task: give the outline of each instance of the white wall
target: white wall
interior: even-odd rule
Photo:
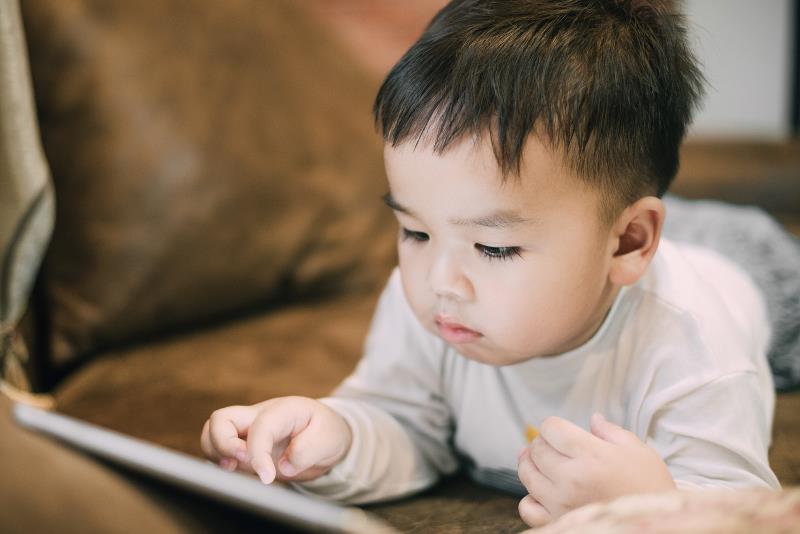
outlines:
[[[763,138],[776,139],[788,137],[790,130],[790,99],[792,63],[792,20],[793,8],[791,0],[686,0],[684,6],[690,25],[690,38],[708,80],[707,95],[690,131],[692,137],[735,138]]]

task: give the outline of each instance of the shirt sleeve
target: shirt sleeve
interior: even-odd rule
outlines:
[[[450,445],[453,429],[451,412],[442,394],[442,367],[446,344],[423,329],[409,307],[403,293],[398,270],[394,271],[380,299],[365,344],[363,357],[353,374],[342,383],[332,396],[320,400],[338,412],[348,423],[354,435],[351,448],[343,460],[325,475],[312,481],[292,484],[299,490],[342,502],[363,503],[395,498],[421,490],[434,484],[440,475],[455,472],[458,464]]]
[[[772,391],[765,393],[755,371],[737,371],[718,377],[672,399],[655,412],[650,424],[647,443],[659,452],[680,489],[721,488],[733,489],[762,487],[780,489],[780,485],[768,462],[768,451],[771,434],[771,411],[764,409],[764,394],[775,395]]]

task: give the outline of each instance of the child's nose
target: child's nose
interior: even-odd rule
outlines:
[[[471,282],[458,263],[451,255],[443,254],[434,263],[429,274],[429,279],[431,288],[438,297],[462,301],[467,301],[473,298],[474,290]]]

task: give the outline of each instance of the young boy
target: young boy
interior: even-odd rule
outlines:
[[[317,400],[293,396],[216,410],[205,424],[201,439],[204,452],[226,468],[255,471],[266,484],[277,478],[328,498],[359,503],[392,498],[422,490],[463,464],[478,481],[525,494],[518,509],[524,521],[535,527],[583,504],[630,493],[705,487],[780,487],[766,460],[775,394],[765,355],[769,338],[765,307],[751,281],[734,266],[713,253],[660,239],[665,212],[661,198],[677,171],[679,145],[701,92],[702,78],[687,47],[683,21],[668,2],[489,0],[455,0],[445,7],[388,76],[377,97],[374,113],[384,137],[389,193],[383,198],[399,219],[399,263],[380,299],[359,366],[331,397]]]

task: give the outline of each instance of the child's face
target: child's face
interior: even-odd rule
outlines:
[[[466,139],[437,156],[430,145],[409,143],[385,148],[385,160],[391,193],[387,201],[394,209],[400,225],[399,260],[404,291],[412,309],[425,328],[456,347],[465,356],[492,365],[509,365],[535,357],[560,354],[585,343],[600,326],[618,288],[609,282],[608,271],[613,252],[610,228],[600,221],[600,195],[572,175],[554,153],[532,137],[525,148],[521,179],[511,178],[503,185],[489,142]]]

